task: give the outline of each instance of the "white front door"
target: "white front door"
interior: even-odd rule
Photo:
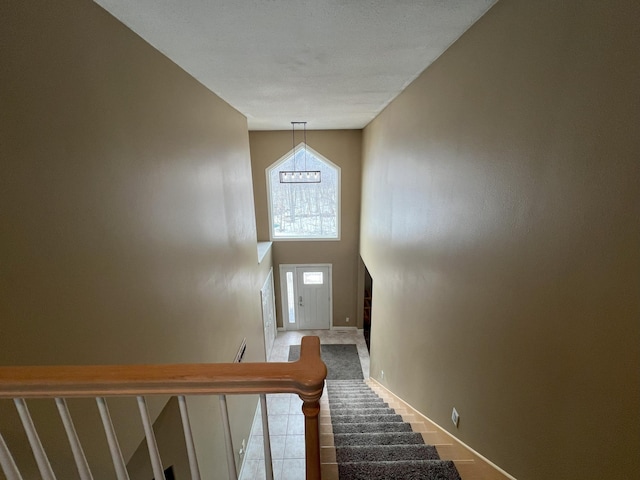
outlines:
[[[276,333],[275,295],[273,274],[273,270],[271,269],[261,290],[262,312],[264,329],[265,355],[267,362],[269,359],[270,353],[275,339]]]
[[[329,266],[299,266],[295,268],[296,284],[296,304],[298,329],[306,330],[309,329],[330,329],[330,277]]]

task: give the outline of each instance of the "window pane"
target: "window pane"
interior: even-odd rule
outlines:
[[[284,162],[269,171],[269,182],[271,198],[272,238],[337,238],[339,217],[338,206],[338,188],[339,182],[338,169],[319,158],[307,149],[306,156],[304,148],[297,148],[294,159],[293,154]],[[321,174],[321,183],[280,183],[279,174],[281,170],[295,171],[306,170],[319,170]]]
[[[319,285],[323,284],[323,272],[303,272],[303,283],[306,285]]]
[[[288,311],[288,322],[291,324],[295,323],[295,312],[294,293],[293,276],[293,272],[286,272],[287,293]]]

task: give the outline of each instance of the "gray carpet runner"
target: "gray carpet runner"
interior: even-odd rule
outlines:
[[[403,422],[402,418],[362,380],[326,380],[336,454],[340,480],[461,480],[453,461],[441,461],[435,447],[425,444],[421,434],[413,431],[410,424]]]

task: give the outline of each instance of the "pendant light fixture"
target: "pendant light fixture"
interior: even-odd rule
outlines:
[[[291,122],[292,126],[293,161],[293,170],[279,171],[279,177],[280,183],[321,183],[321,172],[318,170],[307,170],[307,154],[306,131],[306,122]],[[295,132],[296,125],[302,125],[304,134],[304,169],[299,171],[296,167],[296,155]]]

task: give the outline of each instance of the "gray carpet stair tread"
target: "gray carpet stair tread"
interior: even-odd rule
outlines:
[[[329,406],[333,405],[334,402],[351,403],[379,403],[379,397],[340,397],[339,399],[335,398],[333,399],[329,398]]]
[[[359,408],[331,408],[331,414],[334,415],[365,414],[370,415],[378,415],[395,414],[394,410],[390,408]]]
[[[408,461],[439,460],[439,456],[435,447],[430,445],[384,445],[382,446],[348,446],[336,447],[336,456],[337,462],[355,462]]]
[[[355,463],[351,462],[338,464],[339,474],[339,479],[358,480],[389,480],[393,479],[410,480],[461,480],[453,462],[438,460],[436,461],[378,462]]]
[[[417,432],[391,432],[385,433],[380,432],[376,433],[356,433],[334,434],[334,446],[377,445],[394,445],[417,444],[424,444],[423,436]]]
[[[358,396],[372,398],[380,398],[379,396],[372,392],[358,392],[354,391],[348,392],[334,392],[330,390],[329,391],[329,398],[332,398],[349,396],[353,397],[354,396]]]
[[[327,383],[336,384],[366,384],[364,380],[362,379],[348,379],[344,380],[333,380]]]
[[[370,386],[364,383],[358,384],[345,384],[339,385],[332,382],[328,382],[327,389],[332,390],[372,390]]]
[[[336,456],[340,480],[461,480],[453,461],[440,461],[436,447],[425,444],[422,434],[413,431],[410,424],[403,421],[402,416],[397,413],[361,379],[353,380],[327,380],[326,383]]]
[[[385,400],[379,397],[361,397],[361,399],[349,397],[337,396],[335,397],[329,397],[329,404],[340,403],[352,403],[356,402],[371,403],[386,403]]]
[[[410,424],[403,422],[389,422],[385,423],[341,423],[333,425],[333,434],[344,433],[355,433],[390,432],[411,432],[413,431]]]
[[[368,388],[349,389],[339,388],[339,389],[328,387],[326,392],[338,394],[336,393],[345,394],[353,393],[356,394],[375,394],[375,393],[372,389]]]
[[[329,385],[328,387],[327,385],[327,391],[338,392],[358,392],[365,391],[369,392],[373,391],[371,388],[365,385],[361,386],[353,386],[349,387],[345,386],[333,386]]]
[[[331,385],[327,385],[327,390],[334,391],[373,391],[373,389],[367,385],[364,384],[360,385],[350,385],[352,386],[342,385],[342,386],[330,384]]]
[[[353,395],[329,395],[329,402],[346,401],[356,399],[363,399],[363,401],[384,401],[383,399],[377,396],[370,395],[364,396],[366,395],[361,395],[357,396]]]
[[[345,403],[338,403],[329,405],[329,411],[334,412],[335,410],[348,408],[355,409],[378,408],[387,408],[385,409],[392,408],[388,404],[384,403],[365,403],[355,402],[353,403],[347,402]]]
[[[326,386],[330,390],[373,390],[369,386],[365,384],[351,385],[342,385],[330,384]]]
[[[349,393],[333,392],[329,391],[328,394],[329,399],[341,399],[339,398],[358,396],[370,398],[380,398],[378,395],[372,392],[347,392]]]
[[[381,399],[380,400],[363,402],[357,401],[340,401],[328,402],[331,409],[335,408],[339,408],[359,406],[375,406],[375,408],[388,408],[388,404]]]
[[[343,403],[356,402],[360,403],[367,402],[376,402],[381,399],[378,397],[373,397],[351,396],[340,396],[342,397],[329,398],[329,402],[330,406],[334,401],[345,402]]]
[[[338,382],[329,380],[327,383],[327,387],[332,388],[372,388],[368,384],[362,381],[358,382],[347,382],[349,381]]]
[[[363,397],[341,397],[339,398],[330,398],[328,403],[331,406],[339,404],[371,404],[369,405],[378,404],[386,404],[386,402],[378,397],[367,398]]]
[[[346,393],[344,394],[351,393],[375,393],[373,390],[367,387],[361,388],[345,388],[327,387],[327,391],[331,393]]]
[[[363,402],[355,400],[329,400],[329,405],[333,407],[334,405],[338,406],[339,405],[356,405],[360,404],[367,405],[389,405],[384,400],[380,398],[375,398],[377,399],[363,401]]]
[[[340,423],[365,423],[370,422],[375,423],[404,422],[401,416],[396,414],[390,415],[335,415],[331,414],[331,422],[335,424]]]

